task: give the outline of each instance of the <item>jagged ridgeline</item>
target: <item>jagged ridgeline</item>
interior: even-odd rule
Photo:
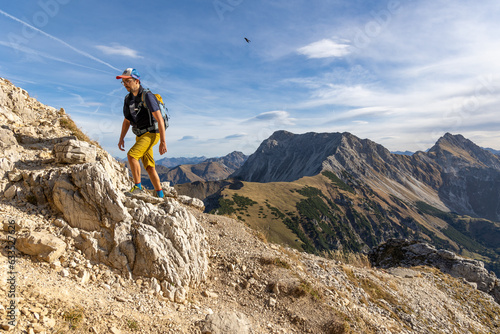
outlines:
[[[286,244],[312,253],[327,254],[337,251],[366,252],[391,238],[405,238],[411,240],[424,240],[439,248],[447,249],[471,258],[483,260],[488,268],[500,274],[500,158],[459,135],[446,134],[427,152],[418,152],[410,156],[393,154],[384,147],[366,139],[360,139],[350,133],[309,133],[298,135],[279,130],[265,141],[232,176],[234,180],[219,184],[220,191],[207,191],[210,186],[190,185],[193,196],[193,187],[197,187],[200,198],[205,198],[207,210],[220,214],[232,215],[260,231],[266,240]]]

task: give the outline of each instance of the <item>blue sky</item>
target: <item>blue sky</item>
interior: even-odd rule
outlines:
[[[116,157],[126,156],[117,147],[122,121],[122,104],[126,91],[115,77],[128,67],[134,67],[140,72],[143,84],[163,96],[171,115],[170,127],[167,131],[168,154],[161,157],[222,156],[236,150],[249,155],[276,130],[287,130],[294,133],[317,132],[350,132],[359,137],[370,139],[392,150],[425,150],[446,132],[459,133],[484,147],[500,148],[500,20],[500,3],[496,1],[431,1],[393,0],[385,1],[339,0],[321,1],[283,0],[266,1],[254,0],[114,1],[41,0],[37,1],[5,1],[0,4],[0,76],[8,79],[47,105],[65,109],[83,130]],[[125,148],[132,146],[134,137],[130,130]]]

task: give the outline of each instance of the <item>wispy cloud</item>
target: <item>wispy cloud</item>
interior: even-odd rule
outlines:
[[[346,40],[340,43],[334,41],[330,39],[322,39],[322,40],[312,43],[306,46],[302,47],[297,50],[298,53],[306,56],[309,58],[319,58],[342,57],[348,55],[350,52],[350,44],[345,44]]]
[[[291,118],[289,113],[285,111],[270,111],[268,112],[264,112],[246,121],[247,122],[271,122],[277,125],[294,125],[294,124],[296,120],[293,118]]]
[[[111,46],[101,45],[94,46],[99,50],[102,51],[104,54],[109,55],[114,55],[127,57],[137,59],[144,58],[143,56],[139,55],[138,51],[121,45],[117,43],[112,43]]]
[[[99,102],[93,102],[86,99],[81,96],[82,95],[72,93],[71,95],[75,97],[77,99],[78,103],[79,106],[88,107],[97,107],[97,108],[101,107],[103,103]]]
[[[43,58],[63,63],[83,68],[105,73],[109,73],[103,70],[87,66],[80,64],[48,54],[30,48],[19,44],[2,41],[0,41],[0,45],[11,48],[17,51],[22,52],[26,54],[28,59],[36,61],[41,62]]]
[[[186,136],[185,136],[178,140],[179,141],[186,141],[199,139],[197,138],[199,137],[188,135]]]
[[[225,139],[236,139],[243,138],[247,135],[245,134],[231,134],[233,135],[229,135],[225,137],[223,138]]]
[[[113,70],[120,71],[120,70],[106,62],[93,56],[86,52],[78,49],[69,44],[62,40],[37,28],[30,24],[11,15],[1,10],[0,9],[0,14],[1,14],[17,22],[22,24],[27,27],[42,34],[47,37],[58,42],[79,54],[95,61],[107,66]]]

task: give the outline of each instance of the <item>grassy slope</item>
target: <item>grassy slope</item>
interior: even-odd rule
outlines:
[[[292,191],[303,187],[302,183],[296,182],[257,183],[249,182],[243,182],[244,186],[238,190],[226,189],[222,192],[224,198],[232,199],[234,194],[247,197],[258,203],[250,206],[245,212],[237,212],[235,216],[263,234],[266,239],[270,242],[289,245],[300,250],[301,241],[297,241],[297,236],[284,224],[282,220],[276,217],[266,203],[273,207],[277,207],[283,212],[297,212],[295,204],[304,197],[297,193]]]
[[[254,183],[245,181],[240,189],[224,189],[222,193],[223,198],[233,200],[235,195],[250,199],[255,204],[238,205],[237,201],[232,201],[232,206],[235,210],[232,216],[241,220],[262,234],[264,238],[273,243],[285,244],[300,250],[304,244],[284,223],[285,218],[300,215],[296,205],[308,198],[301,193],[306,187],[318,189],[323,196],[318,197],[325,203],[335,221],[328,223],[321,221],[317,224],[308,224],[318,230],[313,232],[321,239],[319,244],[325,245],[325,241],[330,237],[327,247],[331,250],[336,248],[330,241],[336,239],[355,246],[358,235],[367,243],[377,243],[394,233],[394,237],[409,237],[423,239],[439,248],[445,248],[466,256],[488,262],[495,261],[498,257],[497,252],[475,240],[477,236],[472,235],[452,221],[451,215],[428,206],[416,205],[404,202],[394,197],[375,192],[361,185],[348,185],[330,175],[318,175],[311,177],[305,177],[293,182]],[[342,198],[350,203],[343,205],[332,205],[333,200]],[[381,230],[391,231],[382,237]],[[496,271],[496,266],[493,262],[490,267]],[[499,225],[491,222],[490,227]],[[300,227],[304,232],[304,224]],[[357,230],[353,234],[352,229]]]

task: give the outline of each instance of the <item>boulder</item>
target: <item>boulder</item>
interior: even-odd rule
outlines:
[[[76,164],[80,164],[92,162],[96,162],[96,153],[97,155],[96,147],[85,142],[73,139],[69,139],[61,143],[54,145],[54,150],[55,158],[57,163]]]
[[[203,211],[205,207],[203,201],[197,198],[192,198],[188,196],[184,195],[179,195],[178,198],[179,202],[184,203],[182,204],[188,205]]]
[[[7,173],[7,177],[10,182],[17,182],[21,180],[22,180],[22,172],[17,169],[13,169]]]
[[[138,207],[133,214],[135,226],[132,232],[135,251],[135,261],[133,265],[133,275],[156,277],[160,281],[165,280],[176,286],[186,286],[202,282],[205,278],[208,262],[207,252],[208,248],[204,232],[195,217],[179,204],[165,204],[161,207],[147,206],[138,201]],[[159,210],[165,208],[172,213],[168,215],[164,214]]]
[[[67,228],[63,234],[74,238],[76,247],[88,258],[120,270],[125,275],[144,276],[154,278],[161,282],[165,281],[178,288],[199,284],[204,280],[208,266],[208,245],[203,228],[189,211],[174,198],[167,198],[155,201],[149,199],[157,199],[145,193],[144,198],[136,196],[128,197],[122,191],[129,186],[125,183],[126,178],[119,176],[124,171],[105,157],[98,162],[76,165],[67,168],[52,181],[53,187],[51,203],[62,213],[71,230]]]
[[[124,195],[116,190],[110,178],[101,164],[86,164],[74,167],[69,174],[61,176],[55,183],[53,191],[53,202],[57,209],[63,213],[70,226],[89,231],[94,231],[99,229],[101,225],[105,225],[109,221],[119,222],[124,220],[131,219],[121,200]]]
[[[207,315],[202,328],[202,334],[244,334],[251,333],[251,325],[249,321],[245,315],[239,312],[225,311],[220,312]]]
[[[16,196],[17,192],[17,186],[13,185],[10,185],[4,192],[4,196],[7,200],[11,200],[12,199]]]
[[[32,232],[27,236],[18,238],[16,242],[16,248],[21,252],[30,255],[35,256],[47,262],[51,263],[58,259],[65,252],[66,248],[66,243],[62,240],[55,236],[47,233],[37,232]]]
[[[5,149],[11,146],[17,146],[17,144],[18,144],[13,132],[10,129],[6,128],[0,127],[0,148]]]

